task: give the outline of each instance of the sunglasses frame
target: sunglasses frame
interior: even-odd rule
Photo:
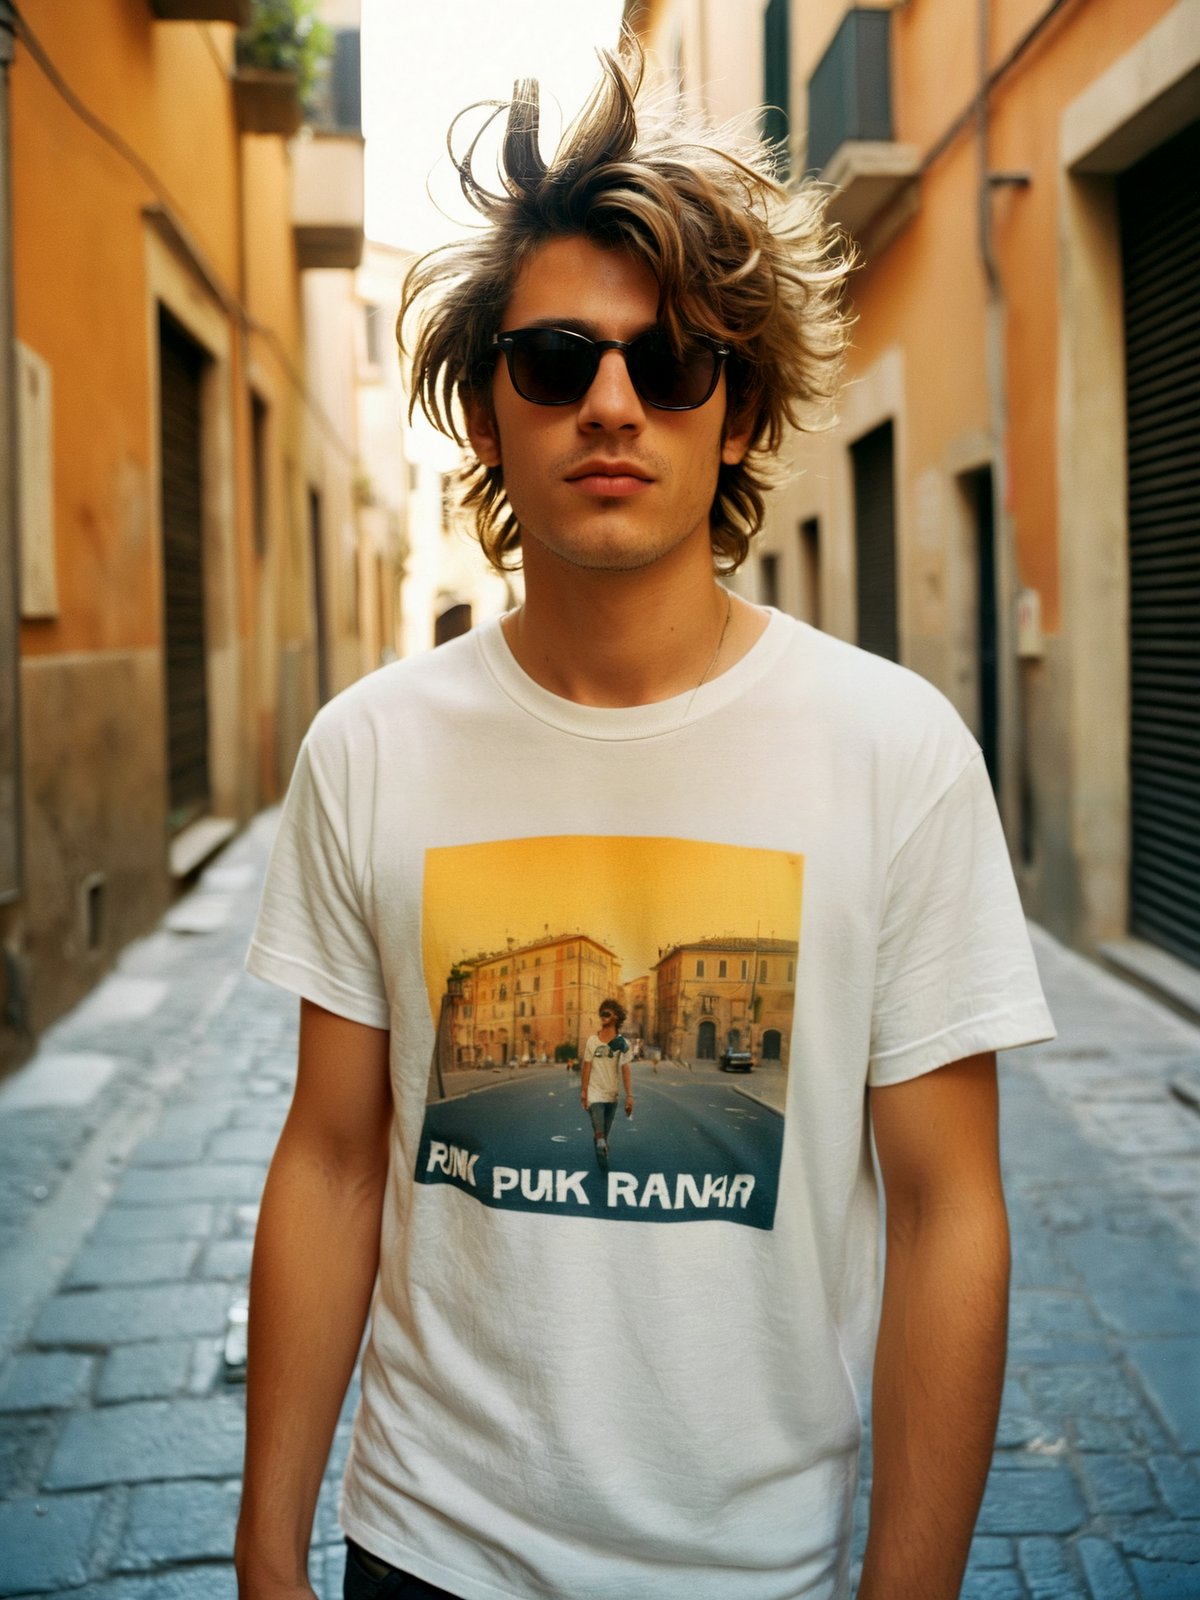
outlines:
[[[732,347],[703,335],[693,335],[694,342],[707,346],[715,358],[711,384],[702,399],[683,405],[666,405],[653,400],[643,393],[629,364],[629,352],[641,341],[662,331],[656,328],[648,329],[630,341],[610,340],[594,340],[574,330],[543,325],[510,330],[493,335],[491,347],[504,354],[511,383],[516,393],[529,403],[553,407],[574,405],[583,399],[595,380],[603,353],[612,350],[620,351],[624,357],[630,382],[639,398],[653,409],[674,412],[697,410],[707,403],[715,392],[726,360],[732,353]],[[587,349],[593,361],[591,372],[579,393],[563,400],[536,399],[521,390],[514,368],[514,349],[520,337],[551,333],[576,342]]]

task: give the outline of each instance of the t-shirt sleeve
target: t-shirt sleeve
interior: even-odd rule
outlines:
[[[298,755],[269,864],[258,917],[245,963],[247,971],[349,1019],[382,1029],[389,1028],[390,1016],[377,945],[363,909],[362,896],[349,863],[345,800],[323,770],[310,733]]]
[[[888,870],[874,992],[868,1082],[872,1087],[901,1082],[973,1054],[1011,1048],[1056,1037],[1054,1025],[1046,1005],[997,810],[982,755],[977,752],[900,846]]]

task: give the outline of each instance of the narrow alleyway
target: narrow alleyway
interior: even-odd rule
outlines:
[[[127,951],[117,971],[43,1039],[38,1057],[0,1090],[0,1595],[71,1592],[88,1600],[198,1600],[234,1595],[230,1558],[241,1460],[242,1388],[225,1364],[230,1307],[244,1298],[257,1199],[288,1099],[296,1040],[296,1001],[242,974],[241,965],[273,822],[264,816],[233,844],[159,930]],[[1010,1368],[998,1445],[964,1596],[972,1600],[1180,1600],[1200,1594],[1200,1114],[1177,1091],[1200,1080],[1200,1033],[1039,934],[1038,955],[1061,1037],[1055,1044],[1004,1058],[1004,1140],[1015,1249]],[[336,1484],[354,1398],[349,1396],[318,1512],[312,1572],[319,1595],[339,1594],[342,1553],[336,1522]]]

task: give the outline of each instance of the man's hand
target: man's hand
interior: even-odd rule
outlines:
[[[858,1600],[957,1600],[992,1454],[1005,1362],[1009,1240],[999,1165],[995,1055],[990,1053],[965,1059],[901,1084],[870,1090],[870,1110],[886,1197],[887,1252],[882,1315],[874,1372],[873,1471],[869,1533]]]
[[[632,1117],[633,1114],[634,1102],[632,1094],[626,1096],[625,1105],[625,1112],[627,1117]]]

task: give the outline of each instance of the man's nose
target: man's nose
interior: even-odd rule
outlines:
[[[631,381],[624,353],[617,350],[608,350],[601,355],[596,374],[581,403],[579,421],[580,428],[627,429],[639,429],[646,423],[644,406]]]

